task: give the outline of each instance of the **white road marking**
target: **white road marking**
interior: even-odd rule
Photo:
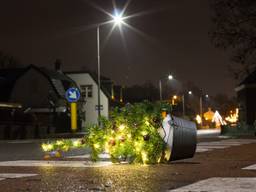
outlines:
[[[79,158],[83,159],[83,158],[87,159],[90,158],[90,154],[85,154],[85,155],[71,156],[67,156],[66,158],[70,159]],[[99,158],[102,159],[110,159],[110,155],[108,154],[99,154]]]
[[[90,154],[86,154],[84,155],[71,156],[67,156],[64,158],[72,159],[77,158],[86,159],[90,158]]]
[[[256,164],[243,168],[245,170],[256,170]]]
[[[218,138],[225,139],[227,139],[231,137],[229,136],[225,136],[222,135],[218,136]]]
[[[254,139],[228,139],[226,140],[217,141],[209,142],[201,142],[197,144],[197,147],[196,152],[199,153],[210,151],[216,149],[223,149],[228,148],[234,146],[238,146],[246,144],[255,143],[256,143],[256,140]]]
[[[27,160],[21,160],[19,161],[6,161],[0,162],[0,166],[17,167],[68,167],[72,168],[89,167],[100,167],[107,166],[113,164],[110,162],[95,162],[97,163],[86,161],[49,161],[31,160],[33,161]]]
[[[39,174],[27,174],[13,173],[0,173],[0,180],[2,178],[6,179],[7,178],[13,178],[11,179],[15,178],[30,177],[36,176]]]
[[[224,142],[226,143],[222,142],[201,142],[197,144],[200,146],[210,145],[219,146],[237,146],[242,144],[240,143],[230,143]]]
[[[215,177],[217,178],[212,178],[200,181],[190,185],[169,191],[170,192],[203,192],[201,191],[210,192],[250,192],[255,191],[256,187],[256,178],[248,178],[250,177],[244,178],[223,178]]]
[[[5,180],[5,178],[0,178],[0,181]]]
[[[197,153],[208,152],[206,151],[211,151],[211,149],[207,149],[197,148],[196,151]]]
[[[210,145],[206,145],[208,146],[205,145],[203,146],[198,146],[198,148],[209,149],[222,149],[230,147],[231,146],[222,146]]]
[[[221,130],[219,129],[208,129],[204,130],[197,130],[197,135],[201,135],[216,134],[220,134]]]
[[[226,139],[228,140],[223,140],[220,142],[233,142],[248,143],[255,143],[256,141],[256,139]]]

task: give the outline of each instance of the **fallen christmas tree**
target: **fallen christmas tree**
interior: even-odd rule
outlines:
[[[159,162],[165,147],[163,139],[160,136],[157,130],[161,125],[161,119],[160,106],[149,103],[141,103],[137,104],[131,105],[125,107],[121,109],[115,109],[111,115],[110,120],[101,119],[101,126],[93,126],[89,127],[89,135],[85,138],[86,140],[85,142],[91,147],[92,151],[92,158],[96,161],[98,154],[104,151],[110,154],[112,162],[117,162],[124,160],[133,163],[155,163]]]
[[[112,162],[117,162],[126,161],[130,163],[134,163],[153,164],[165,161],[165,152],[168,148],[165,142],[159,133],[159,128],[162,127],[162,120],[161,111],[163,108],[163,104],[155,104],[147,102],[143,102],[132,105],[130,104],[122,108],[117,108],[112,111],[109,119],[103,118],[100,119],[100,125],[92,125],[87,127],[88,133],[84,138],[77,140],[59,140],[55,142],[42,144],[43,151],[48,152],[48,155],[54,154],[55,155],[61,153],[61,151],[67,151],[71,149],[83,147],[89,147],[91,150],[91,158],[93,161],[97,161],[100,153],[109,153]]]

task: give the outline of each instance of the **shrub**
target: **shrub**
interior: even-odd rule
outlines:
[[[244,122],[238,122],[237,125],[235,125],[231,126],[230,124],[222,126],[221,129],[221,134],[228,135],[232,135],[236,136],[243,135],[253,135],[255,131],[255,125],[249,125]]]

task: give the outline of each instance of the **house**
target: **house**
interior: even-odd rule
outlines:
[[[81,96],[85,103],[83,107],[84,115],[85,125],[96,124],[98,121],[98,85],[97,76],[94,74],[90,72],[86,71],[75,71],[71,72],[66,72],[67,76],[68,76],[73,80],[74,80],[79,87],[81,92]],[[109,116],[109,111],[111,98],[113,95],[113,82],[109,79],[101,76],[100,102],[101,116],[108,118]]]
[[[252,126],[256,119],[256,74],[256,69],[255,71],[248,75],[235,89],[235,90],[237,93],[238,102],[239,106],[239,121],[244,122]]]
[[[17,69],[0,69],[0,87],[3,93],[0,97],[0,102],[7,103],[19,103],[23,108],[18,110],[13,109],[14,112],[13,119],[15,115],[14,111],[21,116],[34,116],[30,122],[30,126],[36,126],[38,134],[44,130],[44,135],[51,132],[70,132],[70,120],[68,110],[68,104],[65,98],[65,93],[68,88],[73,87],[77,87],[76,83],[66,75],[59,71],[50,70],[43,67],[39,67],[32,65],[26,67]],[[10,122],[18,124],[24,124],[21,117],[18,123],[10,117]],[[5,126],[6,122],[0,118],[1,125]]]

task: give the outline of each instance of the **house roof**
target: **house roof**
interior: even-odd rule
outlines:
[[[63,73],[62,72],[58,72],[53,70],[50,70],[46,68],[41,67],[37,67],[33,65],[31,67],[35,68],[37,70],[43,74],[49,81],[54,88],[58,95],[62,97],[65,97],[65,92],[68,88],[73,87],[77,87],[76,83],[70,78]]]
[[[22,68],[20,68],[0,69],[0,88],[3,90],[0,95],[0,101],[8,101],[12,90],[15,84],[16,80],[26,73],[28,71],[32,69],[33,69],[39,72],[46,77],[58,95],[62,97],[65,97],[65,92],[68,88],[72,86],[77,87],[75,82],[70,78],[64,74],[63,73],[52,70],[47,69],[43,67],[38,67],[34,65],[29,65],[29,66]]]
[[[85,70],[80,70],[82,71],[68,71],[63,73],[66,74],[84,74],[84,73],[88,74],[94,79],[96,83],[98,82],[97,73]],[[109,78],[101,75],[101,81],[104,82],[114,82]]]
[[[254,71],[247,76],[239,85],[243,85],[256,84],[256,70]]]
[[[74,82],[74,81],[63,73],[62,72],[58,72],[54,70],[50,70],[46,68],[41,67],[37,67],[39,71],[40,71],[46,75],[51,78],[56,79],[67,81]]]
[[[243,81],[242,80],[235,89],[236,92],[238,92],[246,88],[256,88],[256,70],[254,71],[247,76]]]

